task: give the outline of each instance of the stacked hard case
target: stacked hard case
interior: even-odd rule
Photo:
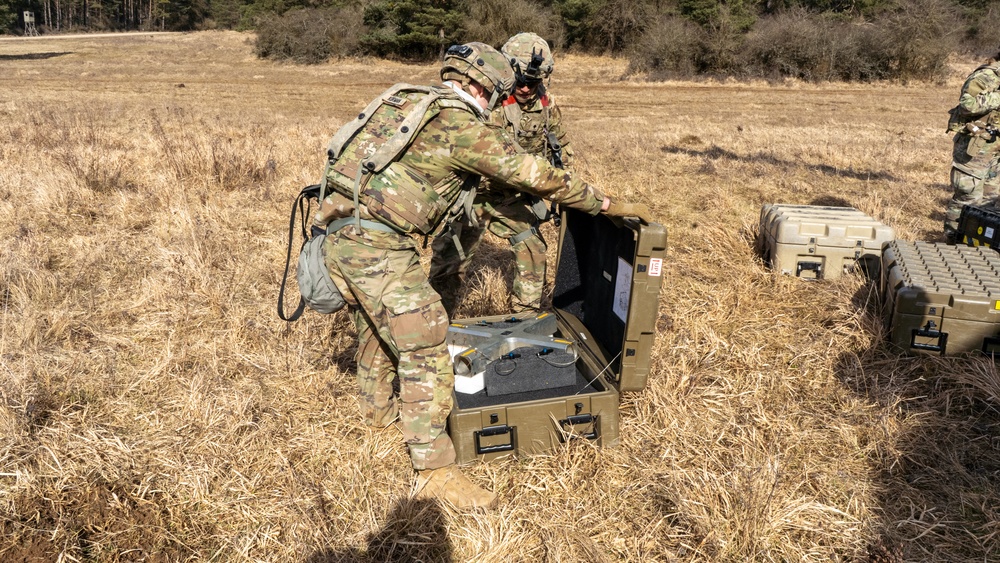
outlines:
[[[990,355],[1000,353],[1000,254],[989,249],[924,242],[912,242],[896,240],[886,244],[882,251],[883,273],[881,280],[883,315],[891,343],[906,352],[947,355],[977,350]]]
[[[984,246],[1000,252],[1000,209],[995,208],[991,209],[967,205],[962,208],[959,222],[958,231],[962,243],[971,246]]]
[[[588,439],[605,448],[619,443],[619,393],[644,389],[648,378],[666,248],[666,232],[663,225],[614,220],[603,215],[593,216],[571,210],[562,211],[552,313],[556,318],[554,334],[539,335],[553,338],[557,346],[549,348],[544,342],[533,344],[541,347],[525,353],[524,342],[499,350],[506,355],[486,367],[507,378],[537,378],[527,363],[550,348],[564,357],[569,349],[577,358],[572,360],[572,384],[556,387],[543,385],[507,386],[501,394],[491,393],[489,387],[473,393],[456,393],[448,427],[460,464],[512,455],[529,455],[550,451],[569,439]],[[471,326],[516,326],[526,322],[545,322],[544,313],[454,320],[449,336],[450,346]]]
[[[882,243],[895,239],[892,229],[860,211],[850,207],[837,207],[781,204],[764,204],[761,210],[758,251],[766,263],[781,273],[807,279],[836,279],[846,272],[858,270],[874,278],[878,276],[879,259]]]

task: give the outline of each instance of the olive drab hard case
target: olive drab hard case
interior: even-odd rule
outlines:
[[[1000,209],[995,208],[991,209],[969,205],[965,205],[961,211],[958,229],[958,233],[961,238],[960,242],[969,246],[984,246],[1000,252]]]
[[[926,242],[897,241],[885,244],[882,252],[883,272],[881,279],[882,313],[892,344],[906,352],[914,353],[953,354],[977,350],[987,354],[1000,353],[1000,254],[988,249]]]
[[[594,216],[571,210],[562,211],[552,311],[478,318],[453,320],[448,342],[456,359],[456,379],[473,374],[484,365],[486,388],[480,382],[466,383],[466,393],[456,392],[448,428],[460,463],[545,452],[570,439],[588,439],[605,448],[619,443],[619,393],[644,389],[648,380],[666,248],[666,231],[663,225],[613,220],[604,215]],[[531,382],[526,385],[513,382],[491,389],[489,375],[496,379],[517,378]],[[548,374],[542,375],[542,362],[549,362]],[[504,342],[491,341],[490,331]],[[564,385],[567,375],[572,384]]]
[[[813,280],[839,278],[843,273],[857,270],[877,278],[881,245],[895,237],[892,229],[854,208],[821,206],[777,204],[764,204],[761,209],[758,251],[768,265],[780,273]]]

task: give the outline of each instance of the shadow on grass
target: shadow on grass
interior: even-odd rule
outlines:
[[[991,360],[977,354],[950,356],[907,356],[887,342],[887,324],[870,283],[853,295],[853,304],[868,315],[881,334],[872,347],[859,353],[841,353],[834,365],[835,375],[850,391],[882,412],[884,422],[861,439],[870,442],[871,482],[877,495],[879,521],[873,526],[867,561],[885,563],[908,561],[996,561],[1000,548],[1000,413],[995,390],[1000,390],[996,367]]]
[[[668,154],[680,154],[708,159],[709,161],[718,160],[725,160],[737,162],[761,162],[775,166],[785,168],[803,166],[809,169],[826,175],[859,180],[900,181],[900,179],[886,172],[878,171],[855,170],[851,168],[840,168],[824,164],[812,164],[799,161],[784,160],[763,152],[753,154],[741,155],[714,145],[706,149],[695,149],[687,147],[672,145],[660,146],[661,152]]]
[[[351,547],[340,550],[323,550],[315,553],[306,559],[306,563],[419,562],[449,563],[453,561],[452,549],[447,534],[447,522],[439,504],[433,500],[404,498],[395,505],[386,517],[381,529],[369,535],[364,550]]]
[[[12,61],[19,60],[41,60],[53,58],[65,55],[73,54],[73,52],[49,52],[45,53],[30,53],[10,55],[0,54],[0,60]]]

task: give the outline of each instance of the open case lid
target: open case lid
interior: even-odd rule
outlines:
[[[558,315],[578,334],[564,336],[578,340],[579,348],[593,352],[601,366],[609,366],[602,376],[623,391],[641,390],[645,387],[650,372],[651,354],[658,311],[658,299],[663,277],[663,263],[666,252],[666,229],[660,224],[642,224],[637,220],[612,219],[604,215],[592,216],[575,210],[563,209],[561,220],[553,304]],[[580,325],[589,333],[590,338],[579,329]]]

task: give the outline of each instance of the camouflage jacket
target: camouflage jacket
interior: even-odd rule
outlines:
[[[572,151],[561,123],[561,112],[553,97],[540,87],[539,96],[525,104],[518,103],[513,94],[502,102],[502,107],[491,113],[490,122],[503,127],[524,151],[550,160],[551,150],[546,138],[547,131],[554,133],[562,149],[562,160],[564,168],[569,168],[572,160]]]
[[[1000,124],[1000,94],[1000,64],[994,62],[990,64],[982,65],[970,74],[963,85],[958,105],[952,112],[956,122],[961,124],[986,116],[986,122],[991,125],[996,125]]]
[[[503,129],[484,122],[477,108],[465,107],[454,102],[463,99],[453,92],[445,92],[426,114],[431,117],[423,123],[402,155],[380,172],[370,175],[360,192],[360,218],[380,221],[408,234],[435,235],[439,225],[460,196],[465,183],[477,176],[487,179],[493,184],[539,196],[591,214],[598,214],[603,201],[603,193],[540,158],[520,152]],[[351,210],[342,196],[338,203],[340,213]]]

